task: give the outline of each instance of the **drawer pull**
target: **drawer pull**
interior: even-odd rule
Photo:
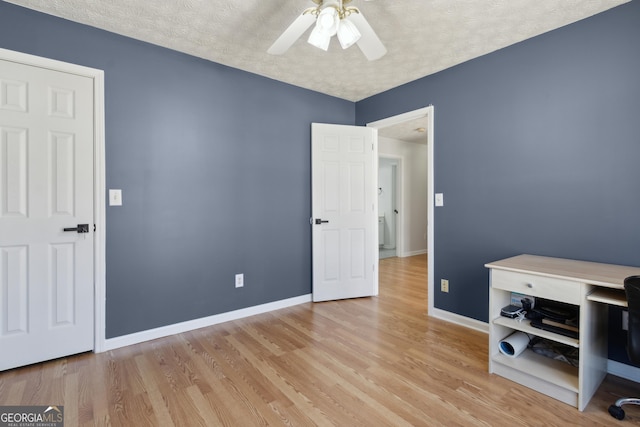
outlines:
[[[531,283],[527,283],[526,285],[528,288],[532,288],[535,286]]]

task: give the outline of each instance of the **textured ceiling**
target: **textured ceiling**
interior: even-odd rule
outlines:
[[[428,121],[426,117],[421,117],[383,128],[378,129],[378,135],[384,137],[415,143],[426,145],[427,143],[427,134],[426,130],[428,125]]]
[[[356,46],[343,51],[334,39],[327,53],[305,43],[310,29],[282,57],[266,54],[267,49],[303,10],[315,4],[308,0],[7,0],[12,3],[210,60],[219,63],[348,100],[357,101],[400,85],[625,3],[630,0],[377,0],[373,1],[353,0],[352,5],[358,7],[386,46],[388,53],[378,61],[368,62]]]

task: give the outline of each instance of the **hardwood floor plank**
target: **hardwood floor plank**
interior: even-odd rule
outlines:
[[[404,258],[387,258],[380,262],[380,296],[322,303],[308,303],[99,354],[86,353],[0,373],[0,405],[65,405],[66,426],[388,426],[610,426],[619,423],[608,415],[607,406],[621,396],[640,395],[640,385],[609,375],[584,412],[488,372],[488,335],[427,316],[427,270],[426,255]],[[640,425],[640,408],[629,407],[623,425]]]
[[[198,386],[191,386],[187,388],[187,392],[189,397],[193,402],[197,411],[203,420],[206,420],[207,425],[221,425],[224,421],[218,417],[214,408],[206,398],[203,394],[201,390]]]
[[[174,425],[171,421],[171,417],[166,406],[163,396],[158,387],[159,382],[157,378],[154,374],[155,368],[145,355],[139,355],[133,358],[142,381],[151,406],[153,410],[156,419],[161,420],[168,425]]]
[[[80,394],[79,379],[77,373],[65,375],[63,379],[64,384],[61,390],[63,397],[58,401],[71,401],[78,402],[78,405],[73,405],[65,411],[65,421],[71,425],[80,425],[79,414],[82,406]]]
[[[0,389],[0,396],[7,396],[2,403],[2,405],[12,406],[24,404],[22,402],[27,400],[23,397],[26,386],[26,381],[18,381],[13,383],[7,383],[2,387]]]
[[[91,402],[90,407],[86,412],[82,411],[83,417],[79,420],[82,425],[89,425],[104,426],[109,425],[110,421],[109,414],[109,404],[107,387],[104,386],[106,380],[106,360],[110,356],[110,352],[92,355],[89,363],[84,365],[80,373],[80,394],[83,400]]]

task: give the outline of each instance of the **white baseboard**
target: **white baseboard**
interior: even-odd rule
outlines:
[[[422,250],[403,252],[404,253],[397,255],[400,257],[408,257],[412,256],[425,254],[427,253],[427,249],[422,249]]]
[[[443,310],[435,308],[429,312],[430,316],[473,329],[482,332],[489,334],[489,327],[488,323],[469,318],[470,317],[463,316]]]
[[[607,373],[623,378],[636,382],[640,382],[640,368],[615,361],[609,359],[607,362]]]
[[[153,329],[113,338],[106,339],[100,348],[100,352],[107,351],[130,345],[185,332],[230,321],[297,305],[304,303],[311,302],[311,294],[300,296],[228,312],[183,322]]]

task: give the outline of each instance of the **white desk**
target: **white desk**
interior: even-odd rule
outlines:
[[[529,255],[520,255],[486,264],[490,270],[489,343],[489,372],[498,374],[576,407],[581,411],[585,408],[606,374],[607,356],[607,304],[626,306],[623,283],[626,277],[640,274],[640,268]],[[531,327],[528,321],[519,322],[499,315],[500,309],[511,302],[511,291],[575,305],[580,312],[579,338],[575,339]],[[534,353],[528,350],[513,359],[499,352],[499,342],[515,331],[519,331],[538,336],[579,349],[579,366],[575,367]]]

